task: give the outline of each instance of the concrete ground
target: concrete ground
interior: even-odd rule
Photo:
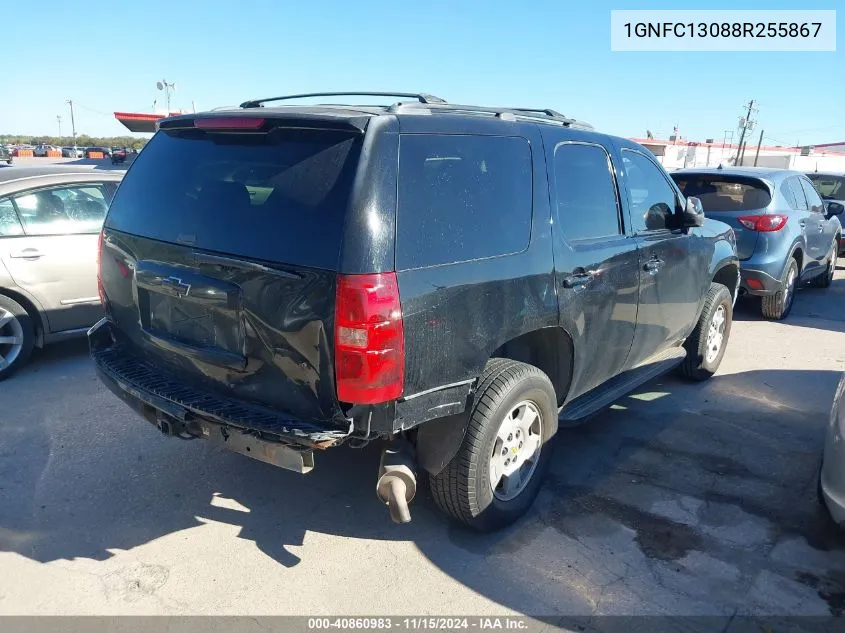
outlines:
[[[195,442],[165,439],[99,385],[81,340],[41,351],[29,367],[0,386],[0,614],[510,614],[839,615],[845,608],[845,542],[816,503],[816,477],[830,403],[840,372],[845,371],[845,268],[829,290],[801,290],[790,318],[782,323],[761,321],[755,304],[739,304],[727,354],[719,374],[705,384],[687,384],[671,376],[656,380],[583,426],[558,433],[553,471],[530,514],[513,528],[483,537],[446,523],[424,491],[413,505],[411,525],[394,526],[374,495],[378,450],[339,449],[318,455],[316,471],[303,477]]]

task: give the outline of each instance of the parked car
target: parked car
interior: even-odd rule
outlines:
[[[109,148],[105,147],[92,146],[85,149],[85,158],[92,158],[91,154],[97,152],[103,154],[103,158],[110,158],[111,154],[111,150]]]
[[[97,238],[109,203],[123,172],[76,172],[51,166],[35,168],[21,167],[0,171],[0,379],[6,378],[26,363],[33,347],[74,336],[82,335],[102,314],[96,283]]]
[[[127,150],[124,148],[112,148],[111,160],[112,164],[125,163],[127,156]]]
[[[60,149],[52,145],[46,144],[41,144],[36,146],[33,150],[33,155],[36,157],[46,157],[49,151],[56,151]]]
[[[842,215],[845,210],[845,172],[841,173],[831,172],[815,172],[806,174],[824,201],[827,216],[837,215],[841,224],[844,220]],[[845,232],[840,236],[839,243],[839,256],[845,256]]]
[[[11,146],[7,145],[0,145],[0,162],[5,161],[10,166],[13,162],[13,150]]]
[[[84,158],[85,156],[84,150],[82,148],[74,147],[62,147],[62,157],[79,158]]]
[[[762,314],[767,318],[779,320],[787,317],[792,307],[796,289],[802,282],[822,288],[830,287],[835,271],[839,240],[842,233],[838,219],[826,217],[823,201],[805,175],[794,171],[766,168],[738,167],[720,167],[704,169],[682,169],[671,173],[684,195],[700,198],[706,215],[730,224],[736,236],[738,254],[741,261],[741,292],[762,297]]]
[[[820,497],[827,507],[834,521],[841,526],[845,528],[845,372],[840,379],[831,408],[819,481],[819,489]]]
[[[649,379],[675,368],[692,380],[705,380],[717,370],[727,345],[740,272],[730,227],[705,218],[697,200],[684,197],[650,152],[634,142],[597,133],[590,126],[555,113],[451,105],[427,95],[415,95],[421,103],[374,107],[332,105],[275,108],[249,101],[241,108],[164,119],[120,186],[104,226],[100,255],[100,288],[107,314],[89,333],[90,350],[102,382],[166,435],[206,439],[245,455],[302,473],[313,469],[315,449],[387,439],[377,489],[395,521],[409,522],[417,468],[429,475],[434,501],[448,516],[483,531],[515,522],[532,504],[551,459],[551,438],[560,426],[576,425]]]

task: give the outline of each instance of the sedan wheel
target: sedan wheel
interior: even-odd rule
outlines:
[[[0,379],[6,378],[26,362],[31,352],[34,341],[34,334],[32,322],[30,316],[22,306],[8,297],[0,295]]]

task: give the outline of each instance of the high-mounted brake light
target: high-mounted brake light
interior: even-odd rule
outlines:
[[[201,129],[221,130],[236,129],[256,130],[262,127],[265,122],[265,118],[247,117],[213,117],[209,118],[199,118],[194,120],[194,127]]]
[[[96,275],[98,293],[102,306],[105,307],[107,303],[107,298],[102,281],[102,274],[101,270],[102,262],[102,252],[104,241],[104,232],[101,230],[98,237],[97,254],[97,277]]]
[[[738,217],[738,221],[745,227],[750,230],[760,232],[774,232],[778,231],[784,227],[788,219],[786,215],[772,214],[764,215],[753,215]]]
[[[404,379],[404,332],[398,286],[395,272],[364,275],[338,275],[337,282],[335,332],[335,370],[338,399],[343,402],[362,404],[373,404],[395,399],[402,395]]]

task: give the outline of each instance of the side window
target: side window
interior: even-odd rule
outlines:
[[[557,145],[554,155],[554,170],[557,219],[567,240],[576,240],[619,235],[622,231],[620,222],[618,202],[610,158],[602,146],[571,143]]]
[[[792,210],[798,208],[792,188],[790,184],[790,179],[785,179],[781,184],[780,189],[782,194],[786,200]]]
[[[631,201],[632,228],[635,233],[671,228],[672,224],[671,220],[676,210],[677,196],[675,189],[670,185],[663,173],[653,162],[638,152],[623,149],[622,155]]]
[[[18,218],[13,204],[10,199],[0,200],[0,237],[17,236],[23,234],[23,229]]]
[[[807,202],[799,177],[791,177],[787,180],[792,191],[794,202],[795,200],[796,205],[793,209],[800,210],[808,210]]]
[[[76,186],[64,186],[24,193],[14,198],[26,235],[52,235],[87,234],[99,232],[108,208],[108,196],[103,185],[86,185]]]
[[[801,184],[809,206],[811,211],[818,213],[824,213],[824,207],[823,202],[818,193],[809,181],[803,178],[798,178]]]
[[[421,134],[400,136],[396,254],[396,269],[409,269],[517,253],[527,248],[530,239],[532,216],[532,158],[528,141],[520,137]]]

